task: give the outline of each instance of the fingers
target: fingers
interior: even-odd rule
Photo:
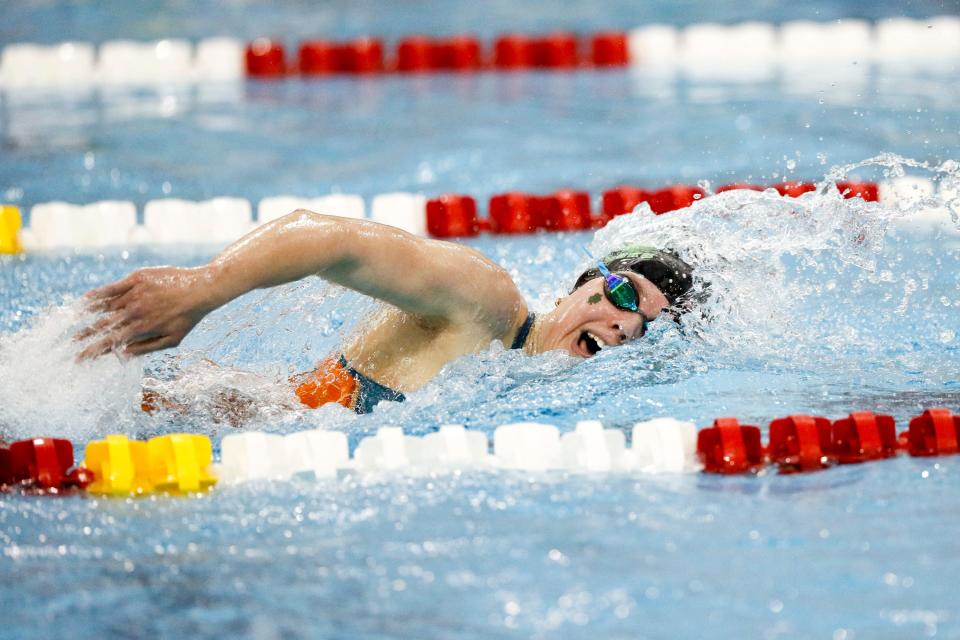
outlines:
[[[134,287],[135,281],[132,274],[120,280],[96,289],[90,291],[84,295],[94,303],[100,302],[108,299],[115,298],[124,294]]]
[[[99,357],[113,350],[117,344],[116,340],[110,337],[98,341],[88,346],[78,353],[75,359],[79,363]]]
[[[74,341],[83,341],[97,334],[102,333],[109,332],[121,326],[121,314],[113,313],[101,318],[93,324],[82,329],[73,336]]]
[[[128,344],[123,351],[125,354],[133,356],[140,356],[151,352],[176,346],[178,343],[172,336],[159,336],[149,338]]]
[[[144,334],[131,337],[132,331],[128,326],[97,341],[83,349],[75,358],[79,362],[94,359],[111,352],[120,352],[125,355],[136,356],[177,345],[178,341],[168,336],[157,336],[153,334]]]
[[[143,325],[133,322],[119,314],[112,314],[77,334],[76,339],[83,340],[100,333],[102,337],[86,347],[77,355],[76,360],[80,362],[98,357],[127,345],[157,338],[159,334],[149,331],[145,331]]]

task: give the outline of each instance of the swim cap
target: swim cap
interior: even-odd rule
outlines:
[[[607,254],[602,260],[611,272],[631,271],[643,276],[654,284],[664,295],[672,306],[685,301],[692,288],[693,282],[693,268],[672,252],[658,249],[654,247],[637,245],[622,248]],[[588,281],[601,276],[600,271],[595,267],[583,272],[578,278],[573,288],[574,291]]]

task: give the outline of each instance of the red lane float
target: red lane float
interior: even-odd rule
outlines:
[[[496,234],[514,234],[531,233],[537,230],[537,197],[529,194],[518,192],[510,192],[493,196],[489,202],[489,210],[490,230]]]
[[[840,464],[853,464],[893,457],[897,454],[899,447],[896,434],[894,419],[890,416],[865,411],[852,413],[847,417],[833,422],[831,440],[832,453]]]
[[[287,71],[285,59],[285,51],[283,45],[267,38],[258,38],[248,45],[245,54],[246,69],[249,76],[258,77],[276,77],[284,75]]]
[[[550,34],[536,41],[536,60],[537,66],[554,69],[568,68],[574,68],[579,65],[580,59],[576,34],[559,32]]]
[[[435,68],[456,71],[467,71],[480,69],[482,65],[482,53],[480,41],[475,37],[467,35],[462,35],[440,40],[435,45],[433,55]]]
[[[618,67],[627,65],[629,61],[629,53],[626,34],[622,32],[608,32],[594,35],[591,41],[591,62],[598,67]]]
[[[781,473],[802,472],[823,469],[830,465],[831,443],[831,422],[825,417],[802,415],[793,415],[787,417],[773,420],[769,426],[769,440],[768,455],[771,462],[779,467]]]
[[[518,192],[497,195],[491,198],[488,220],[481,219],[478,224],[482,232],[487,224],[491,232],[501,234],[530,233],[539,230],[570,231],[602,226],[612,218],[631,212],[640,204],[646,202],[654,213],[659,215],[688,207],[707,194],[701,187],[687,185],[674,185],[652,191],[629,185],[622,185],[602,193],[601,210],[595,218],[590,212],[590,196],[586,192],[563,190],[548,196],[540,196]],[[773,185],[781,194],[795,197],[816,188],[812,183],[789,182]],[[875,183],[843,183],[847,198],[852,194],[870,196],[878,190]],[[719,187],[718,192],[740,189],[763,191],[765,186],[737,183]],[[448,234],[436,237],[456,237],[443,230],[440,224],[441,232]]]
[[[655,214],[661,214],[690,206],[695,201],[705,196],[705,191],[698,187],[683,185],[674,185],[655,191],[648,191],[634,186],[621,186],[603,193],[603,214],[608,218],[632,212],[634,208],[643,202],[647,202]]]
[[[602,196],[602,212],[605,217],[609,219],[614,217],[632,212],[636,206],[648,199],[648,192],[636,187],[628,186],[619,186],[620,187],[604,192]]]
[[[537,66],[537,44],[533,38],[525,34],[507,34],[496,38],[494,45],[494,66],[499,69],[511,70],[528,69]]]
[[[14,483],[14,473],[12,455],[9,449],[7,448],[0,447],[0,488],[1,488]]]
[[[698,187],[683,185],[675,185],[650,193],[648,201],[654,213],[659,215],[665,213],[690,206],[696,200],[700,199],[705,195],[705,191]]]
[[[875,183],[869,182],[865,182],[843,181],[845,182],[838,182],[836,186],[839,192],[847,199],[859,197],[866,201],[875,202],[879,201],[879,186]]]
[[[718,187],[715,192],[718,193],[735,190],[741,190],[764,191],[765,187],[758,185],[746,183],[732,183]]]
[[[428,201],[426,207],[427,231],[434,237],[443,238],[476,236],[480,229],[475,199],[469,196],[456,194],[445,194]]]
[[[12,443],[6,458],[8,462],[7,468],[0,470],[8,479],[7,484],[20,484],[23,488],[55,493],[63,490],[84,488],[93,478],[88,471],[74,468],[73,446],[68,440],[51,438],[35,438]]]
[[[339,42],[315,40],[305,41],[301,44],[298,55],[298,70],[303,75],[322,75],[338,73],[351,73],[358,74],[375,73],[383,70],[383,46],[381,41],[369,38],[361,38],[347,42]]]
[[[436,46],[435,42],[426,36],[415,36],[401,39],[398,44],[396,70],[402,72],[416,72],[429,71],[435,69],[437,56],[435,52]]]
[[[589,193],[583,191],[567,190],[561,190],[554,193],[549,199],[557,204],[550,206],[549,211],[542,213],[542,228],[553,231],[571,231],[589,229],[593,223]]]
[[[473,71],[485,68],[483,44],[476,36],[464,34],[443,38],[437,38],[425,35],[413,35],[401,38],[397,43],[390,64],[386,62],[384,45],[381,39],[364,37],[349,41],[310,39],[300,43],[296,64],[287,64],[283,44],[268,38],[259,38],[247,45],[245,57],[248,76],[264,78],[277,77],[296,71],[305,75],[323,75],[337,73],[375,73],[389,71],[405,73],[443,71]],[[544,69],[573,69],[581,66],[610,67],[627,65],[629,61],[626,33],[618,32],[595,34],[582,42],[575,33],[555,32],[540,36],[519,33],[503,34],[492,43],[492,68],[503,70]]]
[[[513,192],[492,196],[489,203],[489,223],[490,231],[496,234],[516,234],[531,233],[539,230],[558,231],[574,231],[592,228],[594,221],[591,214],[590,198],[589,193],[571,190],[561,190],[550,195],[542,196],[518,192]]]
[[[722,474],[738,474],[758,471],[764,464],[764,456],[759,427],[749,425],[740,425],[736,418],[719,418],[714,421],[713,425],[700,431],[697,440],[697,453],[704,465],[704,472]]]
[[[804,193],[816,190],[816,185],[812,183],[795,181],[793,182],[785,182],[772,185],[782,196],[798,197]]]
[[[912,418],[909,424],[909,430],[906,434],[906,447],[911,456],[925,456],[948,455],[958,453],[958,439],[960,439],[960,416],[954,416],[949,409],[941,408],[930,408],[919,416]]]

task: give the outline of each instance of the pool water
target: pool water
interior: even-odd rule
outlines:
[[[75,301],[84,291],[145,265],[203,263],[217,250],[210,247],[118,248],[94,254],[52,253],[0,258],[0,437],[63,435],[78,445],[115,431],[142,438],[185,429],[219,438],[240,428],[286,433],[315,427],[342,430],[355,442],[387,424],[421,435],[453,421],[490,434],[499,423],[533,419],[569,430],[586,417],[626,431],[637,421],[666,415],[704,425],[725,414],[765,427],[772,418],[802,411],[837,418],[860,408],[893,414],[900,426],[926,406],[960,407],[960,245],[955,234],[903,227],[904,212],[840,197],[828,183],[850,162],[849,175],[881,180],[904,171],[956,186],[960,125],[960,71],[948,60],[934,69],[869,64],[857,69],[818,68],[756,82],[713,81],[635,71],[289,81],[82,95],[4,95],[0,108],[0,197],[23,207],[57,198],[72,201],[182,197],[359,194],[459,191],[484,198],[507,189],[546,191],[572,186],[597,192],[623,182],[650,185],[803,179],[822,181],[822,190],[793,200],[767,192],[726,192],[661,218],[639,210],[597,232],[469,240],[509,270],[534,309],[547,310],[586,265],[581,244],[599,253],[633,240],[671,246],[695,264],[708,300],[679,326],[658,319],[647,339],[577,362],[557,352],[531,358],[495,347],[455,362],[403,404],[385,404],[363,417],[332,406],[313,411],[291,408],[286,378],[328,354],[376,308],[368,301],[314,279],[243,297],[208,317],[178,350],[138,360],[74,364],[70,335],[85,319]],[[954,514],[960,509],[960,458],[896,459],[806,475],[745,477],[481,472],[428,476],[342,474],[336,481],[255,483],[184,499],[39,498],[0,493],[2,639],[96,634],[109,637],[391,638],[960,637],[954,577],[960,569]],[[104,18],[99,8],[40,3],[17,5],[0,40],[184,36],[253,35],[256,15],[299,36],[304,3],[228,5],[222,23],[209,2],[194,9],[172,1]],[[714,18],[698,5],[613,6],[609,15],[580,2],[571,9],[581,29]],[[427,11],[366,4],[327,10],[345,32],[412,33]],[[900,9],[889,3],[815,3],[798,16],[777,5],[759,7],[764,19],[882,17]],[[483,28],[493,34],[522,19],[529,30],[557,24],[557,8],[494,6]],[[144,415],[138,407],[144,377],[191,403],[187,414]],[[256,400],[238,428],[216,400],[227,389]],[[462,28],[450,8],[421,24]],[[943,3],[915,3],[917,15],[944,13]],[[727,22],[743,18],[741,5],[720,5]]]

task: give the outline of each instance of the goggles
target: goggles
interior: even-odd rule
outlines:
[[[632,281],[625,277],[611,272],[603,262],[595,257],[584,246],[584,250],[591,259],[595,261],[600,272],[604,279],[604,293],[607,299],[618,309],[639,313],[643,320],[643,328],[641,334],[645,333],[649,319],[639,310],[639,293]]]

